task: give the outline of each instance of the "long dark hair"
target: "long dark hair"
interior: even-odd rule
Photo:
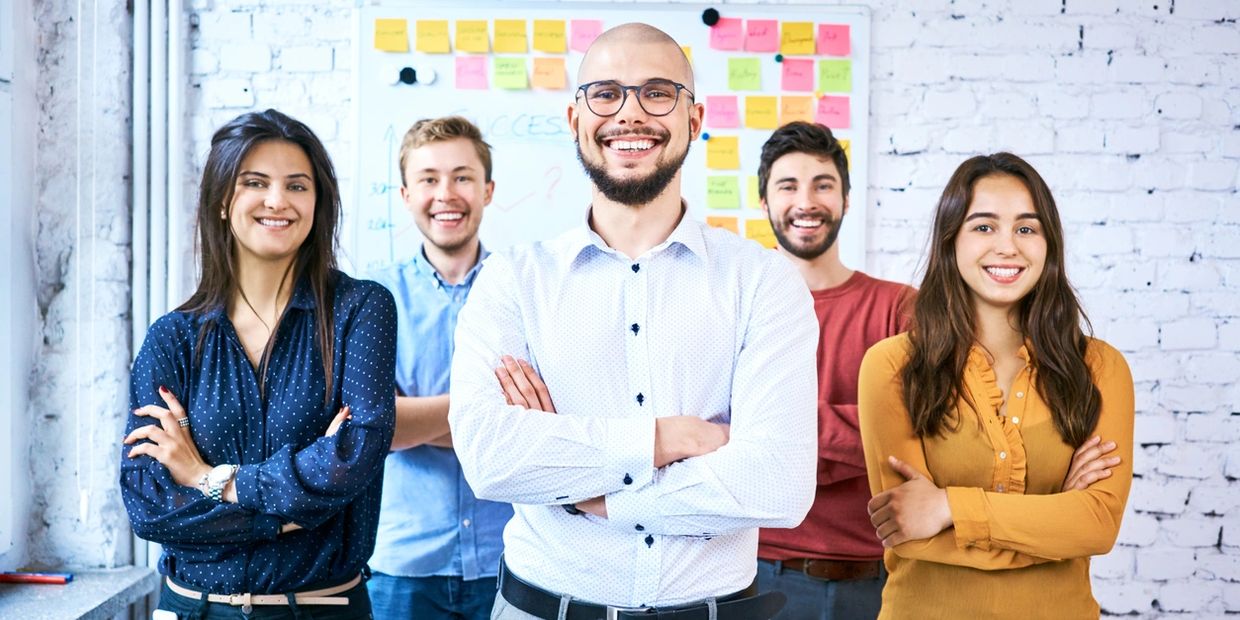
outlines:
[[[177,311],[201,314],[226,307],[238,289],[235,245],[229,220],[221,215],[229,213],[240,167],[244,159],[256,145],[269,141],[285,141],[301,147],[311,163],[316,196],[312,227],[308,236],[296,253],[292,267],[294,287],[304,276],[308,282],[316,307],[317,338],[325,377],[327,399],[332,393],[332,372],[334,319],[332,302],[341,204],[335,171],[326,150],[319,139],[305,124],[273,109],[240,115],[214,132],[200,187],[197,218],[201,271],[197,290]],[[200,357],[203,342],[214,322],[204,322],[199,332],[196,358]],[[275,328],[262,356],[259,377],[264,377]]]
[[[956,263],[955,241],[964,223],[977,180],[994,175],[1008,175],[1022,182],[1030,193],[1047,245],[1045,268],[1035,286],[1018,304],[1019,329],[1030,344],[1030,361],[1036,373],[1036,388],[1051,410],[1055,427],[1066,443],[1078,448],[1090,435],[1097,423],[1101,398],[1085,360],[1088,322],[1065,272],[1063,230],[1056,204],[1045,182],[1031,165],[1009,152],[970,158],[957,168],[943,192],[936,209],[925,277],[915,302],[913,325],[909,333],[912,354],[902,371],[903,399],[917,435],[924,437],[941,433],[961,396],[973,407],[977,406],[963,388],[964,369],[975,337],[975,318],[969,290]]]

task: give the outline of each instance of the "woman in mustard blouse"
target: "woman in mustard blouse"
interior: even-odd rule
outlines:
[[[913,329],[871,347],[860,370],[860,425],[873,499],[869,507],[889,572],[880,618],[1098,618],[1100,611],[1090,589],[1089,557],[1107,553],[1115,543],[1132,478],[1133,384],[1127,363],[1113,347],[1084,333],[1085,317],[1065,273],[1062,223],[1050,191],[1035,169],[1013,154],[972,157],[955,171],[936,209],[926,275],[915,304]],[[1077,474],[1082,461],[1090,461],[1086,483]]]

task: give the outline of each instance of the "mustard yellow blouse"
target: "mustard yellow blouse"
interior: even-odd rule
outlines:
[[[870,487],[874,495],[905,482],[885,459],[892,454],[927,475],[939,488],[946,488],[954,526],[930,539],[906,542],[884,553],[890,577],[883,592],[881,619],[1076,618],[1099,618],[1100,610],[1090,591],[1089,557],[1109,552],[1117,537],[1132,478],[1134,399],[1131,373],[1121,353],[1101,340],[1090,341],[1086,361],[1103,398],[1096,435],[1116,443],[1121,463],[1112,469],[1112,475],[1082,491],[1059,492],[1074,451],[1056,432],[1048,406],[1040,399],[1026,349],[1020,350],[1027,363],[1012,384],[1005,417],[999,414],[1003,394],[985,354],[975,345],[967,364],[963,385],[980,411],[976,411],[962,398],[956,409],[958,423],[939,437],[917,438],[902,399],[900,372],[908,358],[909,337],[903,334],[878,342],[865,356],[859,376],[859,418]]]

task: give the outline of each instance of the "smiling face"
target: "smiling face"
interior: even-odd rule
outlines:
[[[476,243],[484,207],[490,203],[493,195],[494,183],[485,180],[485,169],[475,146],[464,137],[441,141],[431,142],[410,150],[405,158],[404,185],[400,190],[402,199],[427,243],[449,254],[472,250]]]
[[[284,263],[291,261],[308,236],[314,223],[316,189],[311,163],[305,152],[297,145],[283,140],[271,140],[256,144],[243,159],[234,184],[232,200],[226,212],[232,234],[234,249],[239,270],[257,261]]]
[[[1043,272],[1047,255],[1047,241],[1030,192],[1022,181],[1010,174],[988,175],[977,180],[964,222],[955,240],[956,263],[962,278],[969,289],[976,311],[981,312],[991,307],[1010,312],[1035,287]]]
[[[815,259],[834,247],[847,206],[838,169],[832,160],[801,152],[792,152],[778,158],[771,166],[765,197],[761,202],[768,216],[780,247],[791,255],[804,260]]]
[[[608,79],[624,86],[641,86],[653,80],[681,83],[687,90],[665,92],[651,91],[651,96],[679,97],[672,112],[664,116],[651,116],[639,105],[637,92],[630,90],[618,113],[605,117],[594,113],[587,104],[585,92],[579,91],[568,112],[568,121],[575,135],[579,158],[594,184],[604,196],[613,201],[632,206],[648,203],[663,192],[677,178],[691,142],[701,129],[703,106],[692,103],[689,93],[693,91],[692,75],[680,47],[660,32],[640,25],[626,25],[606,34],[592,45],[581,66],[578,77],[580,85]]]

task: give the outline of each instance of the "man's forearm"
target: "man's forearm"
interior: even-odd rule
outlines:
[[[449,395],[444,395],[425,397],[409,397],[397,396],[396,401],[396,423],[391,450],[402,450],[426,444],[451,447],[447,417],[449,409]]]

